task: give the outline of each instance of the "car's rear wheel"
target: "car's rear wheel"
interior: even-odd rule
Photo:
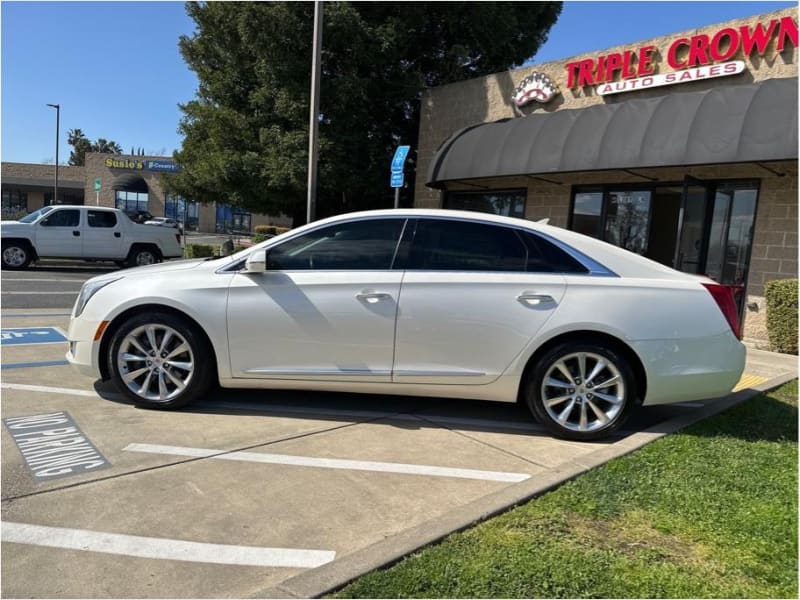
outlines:
[[[155,249],[149,246],[134,246],[131,250],[128,257],[128,265],[132,267],[150,265],[154,264],[160,261],[160,253]]]
[[[17,270],[26,268],[32,259],[32,251],[29,245],[25,243],[13,241],[3,241],[2,246],[2,269]]]
[[[208,367],[214,362],[213,354],[206,341],[195,327],[180,317],[168,313],[155,312],[133,316],[117,330],[111,342],[108,359],[109,369],[119,390],[139,406],[158,409],[172,409],[182,407],[200,397],[209,389],[215,369]]]
[[[525,384],[525,397],[528,407],[540,423],[556,436],[581,441],[598,439],[607,436],[620,427],[637,405],[635,378],[631,367],[626,359],[616,351],[597,344],[568,342],[554,347],[538,360]]]

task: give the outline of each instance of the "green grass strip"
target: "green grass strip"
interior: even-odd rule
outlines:
[[[593,598],[597,597],[636,598],[733,598],[798,597],[798,454],[797,380],[767,394],[762,394],[715,417],[661,439],[631,455],[619,458],[511,511],[414,554],[388,569],[372,572],[340,590],[336,597],[402,598],[413,597]]]

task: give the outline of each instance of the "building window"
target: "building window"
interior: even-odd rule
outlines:
[[[148,211],[149,198],[147,192],[141,192],[121,190],[116,190],[115,207],[129,214],[136,214]]]
[[[17,189],[2,189],[2,218],[5,220],[15,220],[23,216],[28,213],[28,197],[27,192]]]
[[[569,228],[627,249],[683,272],[706,275],[723,284],[741,288],[746,284],[758,194],[758,181],[702,181],[687,177],[683,184],[671,183],[636,186],[609,185],[590,188],[574,188]]]
[[[605,223],[604,239],[613,244],[639,254],[645,254],[648,247],[648,234],[650,226],[650,191],[609,191],[608,196]]]
[[[448,191],[445,196],[444,208],[473,211],[515,217],[524,219],[527,190],[522,188],[515,190],[505,190],[467,191]]]
[[[574,204],[572,216],[572,229],[580,233],[593,237],[600,238],[602,230],[602,218],[603,194],[600,190],[599,192],[584,192],[576,193],[574,197]]]
[[[185,229],[193,231],[197,231],[199,224],[199,206],[197,202],[186,201],[183,197],[168,195],[165,201],[165,205],[164,216],[185,224]]]
[[[251,214],[243,209],[226,204],[217,204],[216,211],[216,223],[215,230],[219,233],[242,232],[250,232],[251,226]]]

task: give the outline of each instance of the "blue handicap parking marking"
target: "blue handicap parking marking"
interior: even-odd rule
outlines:
[[[17,328],[2,328],[0,331],[0,345],[4,346],[13,345],[48,344],[67,342],[66,336],[58,329],[54,327],[19,327]]]

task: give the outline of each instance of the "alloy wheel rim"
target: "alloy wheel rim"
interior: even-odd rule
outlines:
[[[618,367],[606,357],[591,352],[580,352],[565,355],[553,362],[546,372],[541,385],[541,401],[548,415],[558,424],[568,430],[582,433],[597,431],[609,427],[620,414],[626,403],[626,392],[624,380]]]
[[[6,264],[10,266],[21,266],[25,262],[26,254],[22,248],[18,247],[9,247],[3,251],[3,259]]]
[[[121,379],[128,389],[141,398],[155,402],[166,402],[180,395],[190,383],[195,370],[195,362],[191,347],[183,335],[171,327],[160,324],[147,324],[134,329],[126,335],[119,347],[117,355],[117,365]]]
[[[141,252],[137,254],[136,261],[137,265],[141,266],[155,264],[155,258],[153,254],[149,252]]]

